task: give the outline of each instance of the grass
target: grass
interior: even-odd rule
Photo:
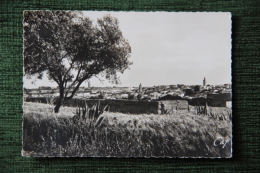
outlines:
[[[73,116],[77,109],[75,108],[62,107],[60,113],[56,114],[52,111],[53,106],[45,104],[35,103],[24,103],[23,146],[23,155],[39,157],[46,156],[52,157],[56,156],[67,157],[75,157],[79,156],[92,157],[231,157],[231,145],[232,125],[229,119],[221,121],[210,116],[176,112],[170,115],[130,115],[119,113],[104,112],[101,116],[104,120],[98,126],[94,126],[91,121],[84,123],[77,123],[73,122]]]

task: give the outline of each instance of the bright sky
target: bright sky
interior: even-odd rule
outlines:
[[[126,70],[120,77],[121,81],[121,86],[137,86],[141,83],[145,86],[180,84],[194,85],[195,84],[201,84],[205,76],[208,84],[216,85],[218,84],[231,83],[231,14],[226,12],[135,12],[107,12],[87,11],[83,14],[95,22],[97,18],[102,18],[106,13],[119,19],[119,26],[125,38],[129,41],[132,51],[130,60],[134,64],[130,66],[130,70]],[[50,83],[46,77],[42,80],[38,80],[32,85],[32,80],[24,79],[24,87],[29,88],[34,88],[40,86],[48,86],[57,87],[56,83]],[[90,78],[91,86],[113,86],[106,81],[102,83],[96,78]],[[86,82],[81,86],[87,86]]]

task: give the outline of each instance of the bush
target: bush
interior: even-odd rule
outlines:
[[[106,111],[108,107],[107,104],[101,111],[100,108],[100,101],[95,105],[91,108],[89,108],[85,100],[80,108],[79,106],[74,113],[76,114],[73,118],[73,123],[76,124],[83,124],[90,123],[92,127],[99,126],[102,121],[103,121],[104,117],[101,117],[101,116],[105,110]]]

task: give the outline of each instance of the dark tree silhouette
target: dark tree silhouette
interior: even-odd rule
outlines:
[[[97,26],[93,26],[92,21],[80,12],[66,11],[24,11],[24,63],[25,75],[28,77],[35,76],[41,80],[45,72],[50,80],[57,83],[59,87],[59,98],[54,109],[57,114],[61,105],[67,100],[71,99],[85,80],[101,75],[113,83],[118,83],[119,79],[117,75],[117,71],[122,73],[132,64],[128,61],[131,52],[131,48],[128,42],[123,36],[119,28],[119,23],[117,19],[109,15],[97,20]]]

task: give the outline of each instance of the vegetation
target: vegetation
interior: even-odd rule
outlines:
[[[107,106],[104,107],[103,110],[100,110],[100,102],[99,102],[91,108],[90,109],[84,100],[82,106],[77,108],[75,114],[76,114],[73,118],[73,123],[76,124],[88,124],[93,126],[93,128],[99,126],[102,122],[104,118],[105,117],[101,117],[101,116],[106,109],[107,111]]]
[[[83,13],[70,11],[24,11],[24,59],[25,73],[27,77],[36,76],[40,80],[45,72],[50,80],[56,82],[59,88],[59,98],[56,102],[55,113],[59,111],[60,106],[67,100],[72,99],[78,90],[81,84],[92,77],[97,77],[97,75],[102,75],[107,79],[113,83],[119,83],[117,72],[123,73],[132,63],[128,61],[131,52],[131,48],[128,42],[123,36],[121,31],[119,28],[119,23],[117,19],[109,15],[97,20],[97,24],[95,27],[89,18],[85,17]]]
[[[208,115],[197,115],[189,113],[181,113],[177,111],[169,115],[130,115],[118,113],[103,112],[96,108],[88,108],[84,106],[80,108],[72,108],[62,107],[58,114],[53,113],[50,105],[35,103],[28,103],[24,102],[24,116],[23,155],[28,156],[91,156],[95,157],[102,156],[125,157],[192,157],[231,157],[231,119],[220,120],[215,119]],[[83,123],[79,123],[80,121],[73,122],[74,113],[83,117],[84,112],[90,112],[91,109],[97,111],[96,118],[91,118],[93,114],[85,113],[85,117],[88,115]],[[102,121],[99,121],[102,116]]]

